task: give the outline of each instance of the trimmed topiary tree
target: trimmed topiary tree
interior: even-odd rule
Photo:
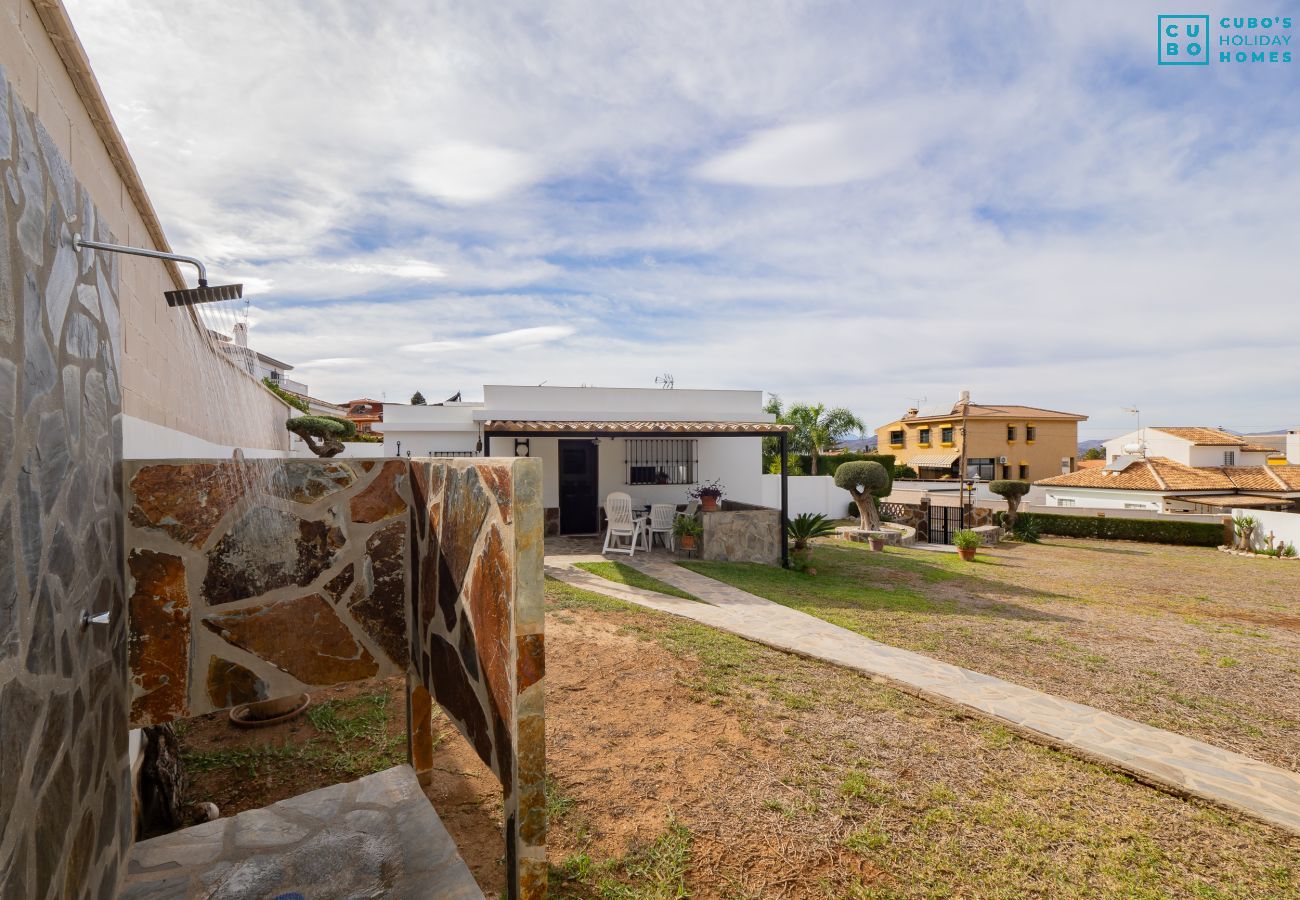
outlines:
[[[1015,526],[1020,501],[1029,491],[1031,486],[1029,482],[1017,480],[994,480],[989,483],[990,491],[1002,497],[1006,500],[1008,508],[1005,520],[1005,525],[1008,532],[1013,531]]]
[[[842,464],[837,468],[833,479],[837,486],[850,492],[860,517],[860,527],[866,531],[879,530],[880,526],[879,514],[874,501],[878,497],[887,495],[891,480],[889,471],[880,463],[872,461],[855,461]]]
[[[342,442],[356,435],[356,424],[342,417],[322,415],[311,415],[292,418],[286,421],[286,429],[303,439],[311,451],[319,457],[329,458],[337,455],[345,449]]]

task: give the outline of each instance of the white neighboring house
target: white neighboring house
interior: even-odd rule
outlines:
[[[763,391],[486,385],[480,402],[449,402],[424,406],[386,405],[384,421],[373,428],[383,431],[385,456],[530,456],[543,460],[543,503],[548,533],[587,534],[599,529],[599,506],[611,491],[627,492],[638,504],[686,502],[688,489],[719,479],[727,501],[763,506],[762,471],[762,437],[786,432],[763,409]]]
[[[1122,455],[1101,469],[1087,469],[1036,481],[1035,488],[1043,491],[1043,505],[1049,507],[1076,507],[1092,509],[1145,510],[1155,513],[1226,513],[1237,506],[1290,511],[1300,499],[1300,465],[1192,466],[1165,457]]]
[[[1146,427],[1104,442],[1106,460],[1111,463],[1124,456],[1132,455],[1168,459],[1185,466],[1198,468],[1232,466],[1244,467],[1266,465],[1270,458],[1280,455],[1276,447],[1216,428],[1204,427]]]
[[[237,365],[242,368],[259,381],[269,379],[284,389],[300,395],[308,395],[308,385],[289,378],[287,373],[293,370],[293,366],[259,352],[249,347],[248,340],[248,326],[241,321],[233,326],[233,336],[229,336],[217,331],[209,329],[209,333],[216,342],[217,347],[229,357]]]

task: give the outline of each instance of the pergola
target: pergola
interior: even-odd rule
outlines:
[[[491,441],[493,437],[617,438],[777,437],[779,441],[781,489],[781,559],[783,567],[789,567],[788,512],[788,436],[793,426],[767,422],[687,421],[536,420],[489,420],[483,423],[484,456],[491,456]]]

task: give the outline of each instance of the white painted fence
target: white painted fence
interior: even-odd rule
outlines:
[[[1254,542],[1257,549],[1263,549],[1267,546],[1266,537],[1271,532],[1275,538],[1275,546],[1285,543],[1293,544],[1300,551],[1300,514],[1275,511],[1267,511],[1235,508],[1231,511],[1233,516],[1251,516],[1259,523],[1256,529]]]
[[[825,515],[830,518],[837,519],[846,517],[852,498],[848,491],[835,486],[833,476],[792,476],[788,477],[789,514],[792,518],[804,513]],[[762,506],[780,509],[781,504],[781,480],[779,475],[763,474],[761,478]]]

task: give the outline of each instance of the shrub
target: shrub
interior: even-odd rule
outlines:
[[[1009,529],[1014,531],[1016,524],[1019,502],[1029,491],[1031,486],[1029,482],[1020,480],[992,480],[989,485],[990,491],[1004,498],[1008,506],[1006,520]]]
[[[983,539],[979,533],[969,529],[964,529],[958,531],[953,534],[953,543],[958,549],[967,550],[973,550],[978,548],[983,545]]]
[[[354,438],[357,434],[355,424],[348,419],[332,416],[301,416],[286,420],[286,429],[303,439],[313,453],[321,457],[333,457],[345,449],[342,442]]]
[[[310,410],[308,402],[297,396],[286,391],[274,382],[268,377],[264,377],[262,383],[273,393],[290,406],[307,414]]]
[[[1018,517],[1031,520],[1041,534],[1183,545],[1216,547],[1223,543],[1223,528],[1220,524],[1093,516],[1076,516],[1049,514],[1034,512]]]
[[[919,475],[917,471],[911,467],[903,464],[893,466],[891,474],[893,480],[914,480],[919,479]]]
[[[874,461],[852,461],[838,465],[833,481],[837,486],[850,492],[859,513],[861,526],[865,530],[877,530],[880,526],[878,510],[874,499],[888,494],[891,483],[889,471],[881,463]]]

